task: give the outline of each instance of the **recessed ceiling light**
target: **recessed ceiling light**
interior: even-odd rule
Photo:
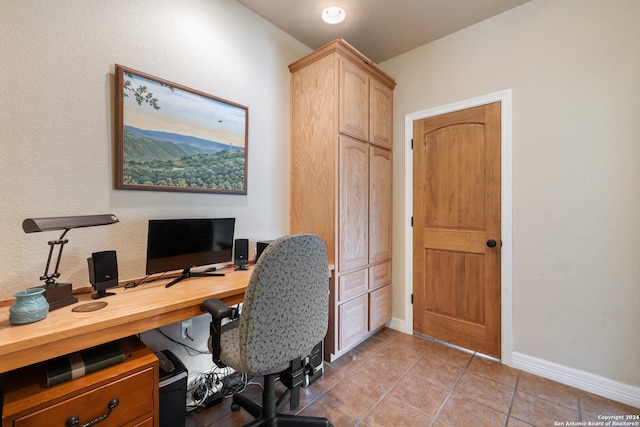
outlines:
[[[330,7],[325,9],[322,13],[322,18],[326,23],[333,24],[337,24],[345,20],[346,15],[345,11],[339,7]]]

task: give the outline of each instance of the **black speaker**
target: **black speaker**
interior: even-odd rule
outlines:
[[[235,239],[234,260],[234,264],[238,267],[237,270],[246,270],[245,266],[248,262],[249,251],[248,249],[249,243],[249,239]]]
[[[256,243],[256,249],[257,253],[256,258],[256,262],[260,257],[262,253],[273,240],[270,240],[266,241],[260,241]]]
[[[118,286],[118,272],[116,251],[105,251],[93,253],[91,257],[87,259],[89,271],[89,281],[97,292],[93,294],[91,298],[96,299],[115,294],[113,293],[106,292],[106,289]]]

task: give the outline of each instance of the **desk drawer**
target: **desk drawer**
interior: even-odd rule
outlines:
[[[110,416],[97,424],[101,427],[118,426],[125,425],[146,414],[153,415],[154,402],[153,389],[152,385],[156,379],[157,372],[151,367],[84,393],[15,420],[13,426],[22,427],[65,426],[68,419],[73,416],[79,417],[78,425],[83,425],[104,415],[108,412],[108,403],[115,398],[119,398],[119,403],[111,412]],[[151,425],[142,421],[142,426]]]
[[[149,418],[136,424],[131,427],[154,427],[154,422],[153,418]]]

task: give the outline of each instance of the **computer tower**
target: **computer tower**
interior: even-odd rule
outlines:
[[[323,366],[323,342],[321,341],[314,347],[309,355],[305,359],[305,375],[303,385],[304,388],[308,387],[322,376],[324,371]]]
[[[163,350],[154,354],[160,359],[159,380],[159,421],[160,427],[185,427],[187,383],[188,372],[184,365],[177,356],[168,350]]]

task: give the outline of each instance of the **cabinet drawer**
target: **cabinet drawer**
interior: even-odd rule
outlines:
[[[369,297],[370,311],[369,315],[370,323],[370,332],[384,325],[387,321],[391,320],[392,314],[392,289],[391,285],[388,285],[369,293]]]
[[[391,283],[392,278],[391,273],[391,261],[386,263],[380,264],[369,268],[369,289],[372,290]]]
[[[355,272],[343,275],[339,277],[339,301],[345,301],[366,292],[367,288],[367,279],[368,273],[366,268]]]
[[[339,349],[342,349],[357,341],[368,333],[368,295],[363,295],[348,302],[342,304],[338,306],[339,318]]]
[[[154,420],[153,418],[149,418],[147,419],[142,421],[138,423],[131,426],[132,427],[154,427]]]
[[[108,410],[108,403],[115,398],[119,398],[119,403],[112,411],[109,417],[103,421],[103,426],[119,426],[124,425],[147,413],[152,413],[154,407],[153,384],[156,379],[157,372],[151,367],[77,396],[15,420],[14,427],[65,426],[68,419],[74,415],[79,417],[79,425],[83,425],[104,415]]]

